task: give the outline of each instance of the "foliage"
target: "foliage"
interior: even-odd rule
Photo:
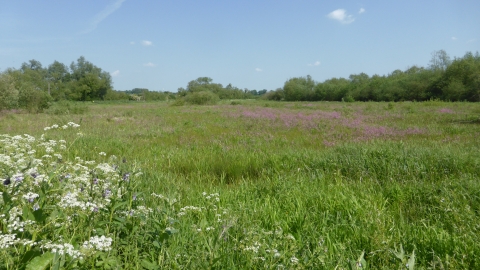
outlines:
[[[52,244],[62,245],[64,250],[81,252],[83,259],[53,254],[50,248],[20,243],[0,249],[0,269],[33,268],[33,265],[71,269],[280,269],[479,269],[480,237],[478,230],[480,205],[478,123],[464,120],[478,119],[479,103],[442,102],[438,100],[423,102],[279,102],[244,100],[237,106],[224,101],[214,106],[172,106],[168,103],[81,103],[89,108],[83,115],[21,114],[3,113],[0,129],[13,134],[31,134],[35,139],[29,150],[8,141],[0,153],[1,160],[11,159],[9,167],[2,162],[1,181],[10,176],[10,185],[0,184],[1,192],[12,193],[17,174],[24,175],[19,191],[25,195],[27,185],[39,196],[30,201],[22,196],[8,204],[21,204],[22,214],[18,221],[23,222],[27,207],[35,215],[33,208],[36,202],[47,216],[43,230],[37,233],[35,242],[54,237]],[[99,191],[91,203],[104,202],[105,183],[128,190],[118,199],[118,188],[112,188],[110,208],[96,212],[70,207],[63,208],[67,191],[77,192],[77,201],[84,202],[91,189],[70,189],[72,183],[80,184],[81,175],[87,175],[88,183],[93,184],[93,174],[97,174]],[[44,164],[36,178],[21,169],[28,165],[32,154]],[[16,239],[32,239],[31,229],[40,224],[24,225],[24,232],[17,231]],[[77,128],[49,125],[58,122],[82,122],[81,137]],[[50,180],[41,182],[47,189],[28,184],[41,175]],[[112,168],[117,167],[108,178],[99,167]],[[110,250],[98,250],[94,243],[110,244]],[[9,234],[7,225],[2,230],[2,241]],[[38,143],[54,144],[52,152]],[[128,171],[131,182],[124,182],[123,177]],[[138,215],[128,216],[131,209],[137,210]],[[23,141],[30,137],[23,135],[16,138]],[[84,252],[84,242],[89,249],[92,253]],[[46,122],[51,129],[43,130]],[[142,175],[134,174],[141,169]]]
[[[102,100],[107,97],[112,98],[114,94],[109,94],[112,90],[112,81],[109,73],[103,71],[91,63],[86,61],[84,57],[80,57],[76,62],[72,62],[69,69],[66,65],[55,61],[45,69],[38,60],[30,60],[26,63],[23,62],[20,69],[8,69],[0,74],[0,95],[2,98],[0,105],[0,109],[19,108],[25,109],[31,112],[40,112],[46,109],[50,106],[51,101],[68,100],[88,101],[95,100]]]
[[[452,101],[480,101],[480,56],[478,52],[474,55],[469,52],[463,57],[452,60],[444,50],[432,52],[432,58],[428,68],[413,66],[403,71],[397,69],[387,76],[374,75],[370,77],[364,73],[350,75],[348,79],[342,78],[332,78],[319,83],[313,81],[310,76],[293,78],[286,81],[282,91],[276,91],[265,96],[266,99],[275,100],[282,100],[279,95],[284,94],[283,98],[287,101],[340,101],[344,100],[371,101],[424,101],[432,99],[438,99]]]
[[[188,93],[184,98],[186,103],[197,105],[213,105],[217,103],[219,99],[218,95],[210,91],[198,91],[200,92],[196,92]]]
[[[213,93],[218,96],[219,99],[243,99],[248,98],[253,96],[253,93],[251,93],[247,89],[244,91],[238,88],[233,86],[230,84],[225,87],[222,86],[222,84],[214,83],[212,79],[208,77],[200,77],[195,80],[189,82],[186,89],[184,88],[178,88],[178,95],[182,97],[186,96],[188,94],[192,94],[198,92],[209,92]]]
[[[16,89],[13,76],[7,73],[0,73],[0,110],[7,109],[18,108],[19,91]]]

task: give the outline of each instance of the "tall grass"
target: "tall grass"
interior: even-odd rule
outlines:
[[[27,133],[34,136],[57,141],[65,138],[67,147],[62,154],[64,164],[78,158],[122,166],[117,173],[120,180],[126,172],[141,171],[126,197],[117,200],[119,211],[109,208],[92,220],[79,218],[78,223],[50,229],[63,231],[63,244],[69,243],[80,252],[85,252],[81,245],[91,237],[104,235],[112,240],[109,250],[95,249],[94,255],[83,253],[82,259],[65,256],[36,244],[29,250],[16,247],[2,248],[3,270],[30,267],[43,258],[47,267],[62,266],[66,268],[185,269],[213,268],[224,269],[475,269],[480,267],[479,215],[480,207],[480,124],[463,121],[475,116],[479,109],[479,104],[434,102],[418,103],[271,103],[263,101],[243,101],[240,105],[192,106],[173,107],[165,103],[92,104],[81,114],[42,114],[38,115],[3,113],[0,117],[0,131],[14,135]],[[56,123],[60,127],[71,121],[81,124],[80,130],[42,129]],[[141,216],[122,216],[132,209],[146,209]],[[43,238],[58,243],[56,236],[42,231]],[[9,213],[5,201],[0,206],[2,213]],[[32,238],[17,231],[17,237]],[[9,172],[6,168],[0,178],[4,179]],[[22,221],[36,219],[19,216]],[[6,220],[0,222],[5,227],[10,223]],[[0,148],[5,155],[9,149]],[[134,195],[136,204],[130,206]]]

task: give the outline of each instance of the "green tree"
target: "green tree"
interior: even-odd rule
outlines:
[[[429,69],[436,71],[437,70],[441,71],[445,71],[452,62],[445,50],[438,50],[440,51],[436,51],[432,52],[432,57],[430,61]]]
[[[307,77],[302,77],[292,78],[285,82],[283,89],[285,98],[285,100],[290,101],[299,101],[314,100],[315,94],[314,90],[315,84],[314,80],[312,79],[310,75],[305,76]]]
[[[14,77],[10,75],[8,71],[0,73],[0,110],[17,108],[18,107],[19,91],[16,89],[14,81]]]
[[[76,100],[85,101],[99,99],[104,99],[105,95],[110,91],[112,91],[112,82],[110,74],[107,72],[102,71],[102,69],[85,60],[85,59],[82,55],[77,61],[77,63],[72,62],[70,66],[71,72],[71,77],[70,86],[72,89],[71,97]]]
[[[218,93],[222,91],[223,87],[221,84],[219,84],[213,83],[212,79],[208,77],[200,77],[195,80],[190,81],[187,86],[186,90],[189,92],[193,92],[210,91],[214,93]]]
[[[56,100],[63,100],[67,98],[65,91],[66,84],[70,79],[70,74],[67,66],[65,64],[55,61],[47,67],[47,73],[48,93]]]

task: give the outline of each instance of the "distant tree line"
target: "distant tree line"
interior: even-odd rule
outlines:
[[[102,100],[112,91],[112,82],[110,74],[89,62],[82,56],[76,62],[72,62],[69,67],[55,60],[49,67],[43,67],[39,61],[35,60],[31,60],[21,65],[20,69],[16,69],[10,68],[5,71],[0,73],[0,110],[5,109],[24,108],[33,111],[40,111],[48,107],[50,101],[71,100],[81,101]]]
[[[177,90],[178,96],[182,97],[193,93],[207,91],[211,92],[218,96],[221,99],[240,99],[251,98],[256,95],[261,95],[255,90],[251,91],[247,89],[242,90],[242,89],[232,86],[232,84],[229,84],[225,87],[218,83],[213,83],[213,79],[206,77],[200,77],[195,80],[189,82],[186,88],[181,87]],[[266,93],[267,89],[263,92]]]
[[[302,101],[408,101],[423,101],[433,99],[449,101],[469,101],[476,102],[480,101],[480,55],[469,52],[462,57],[451,60],[443,49],[432,53],[430,64],[427,68],[413,66],[404,71],[396,70],[386,76],[373,75],[371,77],[364,73],[350,75],[348,79],[344,78],[332,78],[320,83],[315,82],[310,76],[292,78],[286,81],[283,87],[267,93],[264,97],[271,100]]]
[[[283,87],[273,91],[240,89],[229,84],[225,87],[208,77],[201,77],[189,82],[185,88],[179,88],[177,93],[153,91],[143,88],[136,88],[125,91],[113,91],[111,75],[89,62],[82,56],[68,66],[57,61],[44,68],[38,60],[31,60],[22,64],[19,69],[10,68],[0,73],[0,110],[22,108],[32,111],[41,111],[49,106],[52,101],[70,100],[79,101],[108,100],[140,100],[149,101],[179,99],[179,103],[186,102],[198,104],[211,102],[221,99],[245,99],[261,97],[272,100],[301,101],[401,101],[412,100],[421,101],[435,99],[450,101],[480,101],[480,55],[469,52],[462,57],[451,60],[444,50],[433,52],[428,68],[414,66],[404,70],[396,70],[385,76],[376,75],[370,76],[364,73],[350,75],[349,78],[334,78],[321,82],[314,81],[311,76],[291,78],[285,82]]]

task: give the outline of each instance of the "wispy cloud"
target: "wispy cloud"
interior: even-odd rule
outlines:
[[[357,12],[360,14],[364,13],[366,10],[363,8],[359,8],[361,9]]]
[[[312,64],[308,64],[308,66],[318,66],[322,63],[320,61],[316,61],[316,62]]]
[[[135,45],[135,43],[136,42],[132,41],[131,40],[130,45]]]
[[[145,63],[144,66],[147,67],[154,67],[157,65],[151,62],[147,62],[149,63]]]
[[[95,15],[95,16],[90,23],[89,27],[80,33],[82,34],[86,34],[91,32],[96,29],[99,24],[111,14],[121,7],[122,3],[126,1],[127,0],[115,0],[114,4],[109,5],[100,12]]]
[[[141,43],[142,45],[147,46],[151,46],[154,44],[150,41],[146,40],[142,40]]]
[[[120,72],[119,70],[116,70],[112,72],[109,74],[113,77],[115,77],[119,76]]]
[[[336,20],[342,23],[343,24],[347,24],[351,23],[356,19],[351,15],[347,14],[346,10],[342,9],[338,9],[333,11],[327,15],[328,18]]]
[[[263,69],[257,67],[256,69],[255,67],[255,71],[260,72],[264,71],[263,70]]]
[[[451,39],[455,41],[456,40],[458,39],[455,37],[451,37]]]

